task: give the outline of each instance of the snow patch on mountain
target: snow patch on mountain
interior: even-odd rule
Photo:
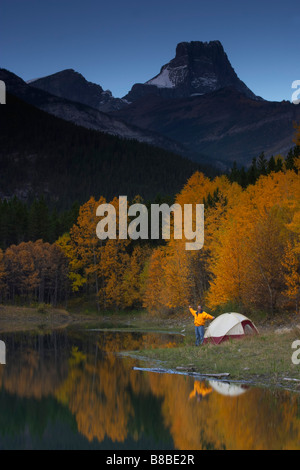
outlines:
[[[173,88],[175,85],[171,80],[170,78],[169,71],[166,67],[159,75],[152,79],[146,82],[146,84],[153,85],[155,85],[160,88]]]
[[[173,88],[183,82],[186,76],[187,72],[187,64],[182,66],[173,67],[171,68],[167,67],[163,68],[159,75],[148,81],[144,84],[155,85],[160,88]]]

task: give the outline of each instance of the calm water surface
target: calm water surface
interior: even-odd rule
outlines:
[[[272,392],[257,388],[251,388],[212,381],[200,381],[183,375],[163,374],[133,370],[134,366],[140,365],[137,360],[119,356],[116,352],[127,350],[137,350],[152,346],[176,347],[183,339],[180,335],[135,332],[66,330],[46,334],[24,333],[2,334],[0,339],[6,343],[6,365],[0,365],[0,449],[101,449],[110,450],[137,449],[150,450],[251,449],[300,449],[300,395],[282,391]]]

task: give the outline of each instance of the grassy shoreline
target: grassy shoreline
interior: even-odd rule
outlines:
[[[171,349],[165,348],[151,349],[131,352],[136,357],[155,367],[170,369],[174,371],[180,369],[181,374],[186,367],[186,373],[204,375],[229,373],[228,381],[237,381],[271,387],[281,387],[295,391],[300,392],[300,365],[293,364],[292,355],[295,351],[292,347],[293,342],[300,339],[300,318],[296,315],[287,315],[285,319],[281,316],[268,321],[256,322],[260,335],[249,336],[236,340],[229,340],[218,345],[206,344],[199,347],[195,346],[194,326],[187,321],[179,323],[178,332],[184,332],[184,345]]]
[[[274,388],[282,388],[300,392],[300,365],[292,363],[292,355],[295,351],[292,347],[293,342],[300,339],[300,316],[286,314],[255,322],[260,334],[237,340],[229,340],[219,345],[207,344],[200,347],[195,346],[194,325],[189,317],[154,318],[145,316],[134,320],[131,324],[142,327],[146,325],[148,330],[155,328],[166,331],[171,331],[184,334],[184,344],[175,348],[157,348],[137,351],[127,352],[125,354],[139,359],[147,364],[145,368],[150,366],[177,371],[180,367],[179,373],[183,373],[186,367],[186,373],[204,375],[229,373],[228,381],[237,381]]]
[[[300,339],[300,318],[295,315],[275,318],[271,321],[256,322],[260,334],[242,339],[227,341],[217,346],[209,344],[198,347],[194,347],[194,332],[193,323],[189,317],[153,317],[145,312],[117,313],[107,312],[100,315],[94,312],[81,313],[77,311],[73,313],[63,309],[53,308],[49,306],[27,307],[6,306],[0,305],[0,332],[26,331],[31,330],[43,331],[79,325],[85,327],[117,328],[127,330],[131,328],[136,331],[159,331],[179,333],[184,334],[184,340],[182,345],[175,348],[159,348],[127,352],[125,353],[146,362],[148,366],[157,366],[176,371],[178,367],[199,374],[213,374],[226,373],[230,374],[228,380],[245,382],[272,387],[281,387],[300,392],[300,365],[293,364],[292,359],[293,350],[292,345],[294,341]],[[288,378],[297,380],[286,380]]]
[[[296,331],[285,333],[276,333],[272,332],[249,338],[227,341],[217,346],[209,344],[198,347],[188,344],[172,349],[153,349],[134,352],[135,357],[145,360],[149,363],[160,367],[174,370],[191,371],[200,375],[218,374],[229,373],[228,381],[234,381],[249,382],[255,384],[261,384],[266,386],[290,388],[296,391],[300,391],[300,365],[294,365],[291,359],[293,351],[291,346],[294,340],[300,338],[300,332]],[[288,379],[297,379],[299,382],[285,380]]]

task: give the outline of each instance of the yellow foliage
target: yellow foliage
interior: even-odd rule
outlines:
[[[261,177],[256,184],[248,187],[243,193],[233,209],[229,209],[221,225],[212,254],[211,267],[213,278],[208,297],[210,306],[216,306],[231,301],[241,303],[249,307],[253,305],[268,308],[272,311],[277,306],[284,289],[284,281],[282,263],[286,244],[290,236],[289,226],[297,210],[296,202],[299,197],[300,180],[298,175],[291,170],[285,173],[281,172]]]
[[[286,282],[297,284],[296,269],[295,264],[289,268],[283,266],[287,243],[291,240],[293,253],[300,253],[300,212],[299,208],[300,194],[300,174],[291,170],[286,170],[265,176],[261,176],[257,182],[243,190],[237,183],[232,183],[224,176],[210,180],[198,172],[193,175],[176,198],[178,204],[199,204],[205,202],[205,237],[204,246],[201,251],[189,252],[184,249],[184,240],[171,239],[166,247],[155,250],[150,259],[144,306],[153,311],[183,308],[194,302],[206,303],[213,308],[231,302],[249,307],[263,308],[273,312],[276,307],[283,305],[287,296],[291,295],[291,291],[286,290]]]

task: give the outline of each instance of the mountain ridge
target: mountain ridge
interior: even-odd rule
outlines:
[[[122,98],[114,98],[110,90],[105,90],[98,84],[96,84],[85,79],[82,74],[72,69],[65,69],[47,76],[28,81],[27,84],[45,91],[59,97],[84,104],[103,112],[111,111],[120,109],[127,104]]]
[[[55,116],[85,127],[89,129],[93,129],[123,138],[131,139],[135,140],[166,149],[173,152],[186,155],[189,152],[179,143],[161,135],[153,131],[141,130],[139,126],[127,124],[123,121],[108,114],[91,107],[86,104],[69,100],[65,98],[59,97],[39,88],[37,88],[29,84],[12,72],[0,68],[0,80],[5,81],[7,92],[34,106]]]
[[[80,74],[72,69],[68,69],[49,76],[31,81],[26,92],[29,97],[21,94],[17,95],[46,111],[75,123],[127,138],[134,138],[175,152],[202,163],[206,161],[219,167],[222,171],[228,169],[234,161],[241,165],[248,166],[254,158],[263,152],[269,157],[281,153],[287,153],[293,145],[294,129],[294,122],[300,121],[300,108],[289,102],[271,102],[257,96],[240,80],[232,66],[220,41],[203,42],[199,41],[177,43],[175,57],[162,66],[158,74],[143,84],[134,84],[128,94],[119,99],[113,97],[99,85],[89,82]],[[32,99],[35,91],[47,93],[34,85],[43,87],[53,94]],[[100,101],[104,102],[107,97],[108,112],[103,114],[98,109]],[[122,104],[114,106],[115,100],[120,100]],[[55,97],[55,93],[62,94],[60,98]]]

